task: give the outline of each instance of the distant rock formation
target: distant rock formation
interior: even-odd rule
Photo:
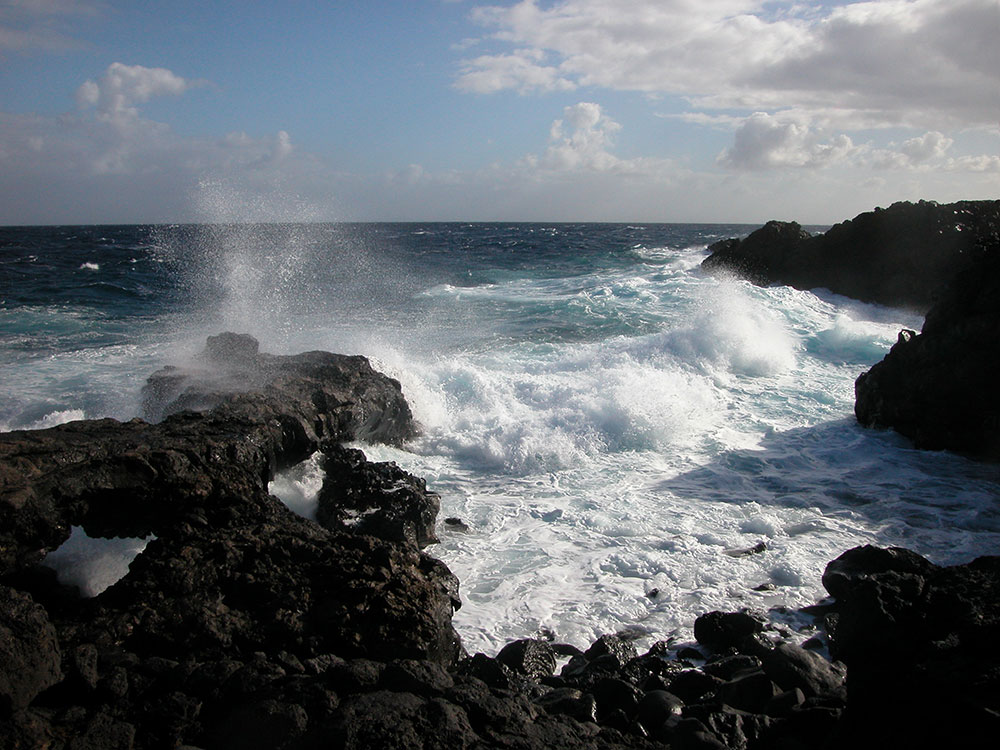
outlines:
[[[1000,281],[1000,242],[981,249],[976,258],[952,280],[939,300],[927,314],[922,332],[904,331],[885,358],[859,377],[855,385],[855,413],[860,423],[870,427],[891,428],[912,439],[917,446],[932,449],[947,449],[993,460],[1000,460]]]
[[[969,264],[984,244],[1000,238],[1000,201],[963,201],[949,204],[897,202],[886,209],[875,209],[833,226],[825,233],[811,237],[798,224],[772,221],[742,240],[728,239],[709,246],[712,253],[703,263],[703,269],[712,272],[727,270],[760,285],[785,284],[801,289],[823,288],[863,301],[927,311],[940,294],[945,283]]]

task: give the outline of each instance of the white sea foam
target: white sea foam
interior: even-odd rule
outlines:
[[[80,265],[80,270],[87,270],[96,271],[100,270],[100,264],[93,262],[85,262]]]
[[[72,527],[70,537],[65,543],[45,557],[43,564],[54,569],[60,582],[66,585],[78,586],[82,596],[92,597],[101,593],[126,575],[130,564],[154,537],[144,538],[115,538],[109,539],[88,537],[81,527]]]
[[[399,378],[426,431],[405,450],[365,446],[375,459],[390,459],[423,476],[442,495],[443,515],[460,516],[471,528],[471,534],[441,534],[443,542],[433,550],[460,576],[465,604],[454,620],[469,649],[494,652],[507,641],[546,629],[581,647],[601,633],[639,625],[649,640],[675,635],[689,639],[695,615],[711,609],[796,607],[824,598],[820,577],[826,562],[858,543],[904,544],[945,563],[986,552],[1000,541],[1000,515],[994,506],[999,473],[987,467],[970,479],[970,463],[956,456],[911,451],[899,436],[860,429],[852,418],[854,376],[886,352],[907,315],[858,305],[785,288],[762,289],[691,274],[682,281],[668,268],[651,298],[638,301],[620,293],[626,284],[608,280],[590,296],[605,294],[617,305],[644,304],[665,320],[659,333],[584,343],[521,345],[438,358],[390,355],[383,362]],[[751,548],[763,540],[764,552],[736,557],[726,551]],[[767,582],[774,590],[753,590]]]
[[[318,502],[318,494],[322,486],[325,474],[321,467],[322,453],[316,452],[309,458],[293,467],[277,474],[268,486],[268,491],[279,499],[295,513],[309,519],[315,519]]]
[[[29,430],[42,429],[53,427],[73,421],[84,419],[86,416],[83,410],[79,409],[54,410],[40,418],[22,425],[13,425],[7,422],[0,422],[0,432],[5,432],[17,429],[25,429]]]

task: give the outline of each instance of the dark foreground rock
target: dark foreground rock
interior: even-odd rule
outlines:
[[[845,739],[855,746],[928,748],[992,746],[1000,734],[1000,557],[983,557],[963,566],[938,567],[908,550],[862,547],[850,550],[828,565],[822,582],[837,599],[837,613],[831,618],[832,654],[848,665],[848,721],[845,725]]]
[[[360,438],[400,443],[415,431],[398,383],[373,371],[365,359],[314,352],[287,358],[261,354],[250,337],[228,334],[213,338],[192,367],[161,369],[144,389],[148,414],[161,422],[80,421],[47,430],[0,434],[0,748],[312,748],[435,747],[618,748],[647,746],[647,741],[539,708],[531,685],[553,662],[539,647],[509,652],[509,661],[524,673],[509,683],[487,684],[471,672],[450,618],[459,605],[458,582],[445,565],[420,551],[433,537],[439,499],[420,481],[391,464],[373,464],[340,442]],[[73,525],[93,536],[153,536],[122,579],[92,599],[83,598],[38,562],[67,539]],[[325,472],[317,523],[295,515],[266,489],[275,472],[318,452]],[[498,673],[515,674],[497,661]]]
[[[1000,242],[985,247],[978,257],[950,283],[941,298],[928,313],[921,333],[905,330],[885,358],[857,379],[855,386],[855,413],[860,423],[868,427],[891,428],[910,438],[921,448],[948,449],[992,460],[1000,460],[1000,340]]]
[[[278,747],[275,736],[298,738],[315,716],[332,716],[340,694],[321,674],[352,671],[351,660],[414,660],[450,666],[463,654],[450,620],[458,600],[458,582],[444,565],[419,550],[432,540],[438,500],[421,481],[388,464],[369,464],[359,452],[347,452],[338,442],[361,437],[399,443],[414,433],[410,412],[396,382],[372,370],[366,359],[313,352],[293,357],[261,356],[251,338],[228,334],[212,338],[195,371],[170,368],[152,376],[146,393],[168,417],[161,422],[81,421],[46,430],[0,434],[0,636],[1,747],[172,747],[187,741],[211,747],[230,746],[252,726],[258,746]],[[154,536],[123,579],[93,599],[81,599],[37,563],[68,538],[71,526],[81,526],[91,537]],[[296,516],[267,491],[273,474],[319,450],[326,456],[325,506],[329,517],[318,524]],[[198,401],[210,378],[215,406],[208,412],[178,411],[178,404]],[[343,517],[349,510],[374,520],[355,530]]]
[[[823,288],[863,301],[926,311],[937,299],[945,283],[966,266],[984,244],[1000,238],[1000,201],[964,201],[948,204],[921,201],[917,204],[902,202],[868,212],[834,226],[821,235],[810,236],[795,222],[770,222],[744,239],[723,240],[708,248],[713,252],[702,264],[707,271],[728,270],[761,285],[780,283],[802,289]]]

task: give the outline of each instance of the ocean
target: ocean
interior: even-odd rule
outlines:
[[[188,360],[210,335],[225,330],[254,334],[264,352],[289,353],[317,349],[368,356],[376,367],[399,380],[422,430],[405,448],[359,445],[372,460],[393,460],[441,494],[442,517],[460,518],[466,527],[439,522],[440,543],[428,548],[459,576],[464,605],[454,620],[468,650],[493,654],[509,640],[539,635],[584,647],[602,633],[629,631],[641,641],[690,637],[694,618],[703,611],[748,608],[763,614],[795,638],[811,632],[796,609],[824,598],[820,577],[827,562],[859,543],[906,546],[944,565],[1000,551],[1000,468],[942,452],[918,451],[895,433],[862,429],[853,418],[853,380],[885,355],[901,328],[921,328],[921,315],[859,302],[826,292],[760,287],[700,271],[708,243],[749,233],[754,226],[683,224],[513,224],[411,223],[38,227],[0,227],[0,430],[40,428],[75,419],[138,416],[140,388],[151,371]],[[50,561],[95,594],[121,574],[142,542],[90,540],[77,533]],[[320,478],[312,461],[276,477],[271,489],[295,509],[309,515]]]

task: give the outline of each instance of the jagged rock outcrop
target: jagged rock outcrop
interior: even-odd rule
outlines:
[[[197,506],[203,513],[218,514],[232,504],[243,505],[266,492],[266,484],[276,471],[299,462],[319,448],[321,442],[360,439],[398,444],[415,434],[412,417],[398,382],[374,371],[365,358],[313,352],[287,357],[257,354],[254,339],[224,333],[212,338],[200,359],[212,367],[166,368],[152,375],[145,390],[148,409],[171,416],[155,425],[137,419],[123,424],[110,419],[73,422],[46,430],[9,432],[0,435],[0,571],[37,561],[44,550],[57,547],[68,538],[70,525],[78,525],[96,536],[147,536],[156,526]],[[191,402],[216,404],[210,412],[182,411]],[[114,533],[102,528],[103,519],[114,519]]]
[[[396,382],[372,370],[366,359],[313,352],[288,358],[259,354],[253,339],[227,334],[211,338],[201,360],[211,371],[169,369],[153,375],[146,392],[168,416],[161,422],[98,420],[0,435],[0,629],[4,636],[4,664],[0,672],[0,746],[170,747],[188,741],[208,746],[277,747],[276,737],[300,738],[314,717],[332,715],[339,698],[324,680],[308,680],[349,661],[412,659],[436,665],[452,665],[463,653],[450,619],[459,602],[457,581],[444,564],[419,551],[432,540],[438,500],[421,481],[390,464],[370,464],[359,451],[346,451],[338,441],[362,437],[399,443],[415,432],[409,410]],[[126,576],[94,599],[80,599],[37,564],[44,554],[66,540],[73,525],[94,536],[155,536],[131,565]],[[341,520],[318,524],[295,515],[266,489],[275,471],[301,461],[318,449],[328,456],[325,495],[329,506],[355,508],[380,521],[356,530]],[[213,407],[204,413],[178,409],[193,402]]]
[[[728,270],[761,285],[780,283],[803,289],[824,288],[859,300],[926,311],[940,295],[944,284],[976,257],[983,245],[1000,238],[1000,200],[988,201],[962,201],[950,204],[898,202],[885,209],[876,209],[835,225],[821,235],[809,236],[797,223],[771,222],[742,240],[723,240],[709,247],[712,253],[702,264],[707,271]]]
[[[917,446],[932,449],[948,449],[992,460],[1000,459],[1000,345],[1000,242],[983,249],[979,256],[950,283],[939,301],[928,313],[921,334],[905,330],[885,358],[859,377],[855,385],[855,413],[860,423],[868,427],[891,428],[912,439]]]
[[[408,543],[420,549],[436,542],[435,525],[440,504],[438,495],[427,490],[424,480],[404,472],[393,463],[374,463],[367,461],[362,451],[328,443],[323,450],[323,467],[327,477],[318,497],[317,521],[328,528],[348,528],[358,533]]]
[[[867,546],[850,550],[828,565],[822,582],[837,599],[836,612],[830,619],[833,655],[847,664],[848,722],[845,726],[845,742],[854,746],[879,747],[886,743],[913,748],[935,748],[959,745],[992,744],[1000,732],[1000,557],[981,557],[966,565],[939,567],[907,549],[883,549]]]

